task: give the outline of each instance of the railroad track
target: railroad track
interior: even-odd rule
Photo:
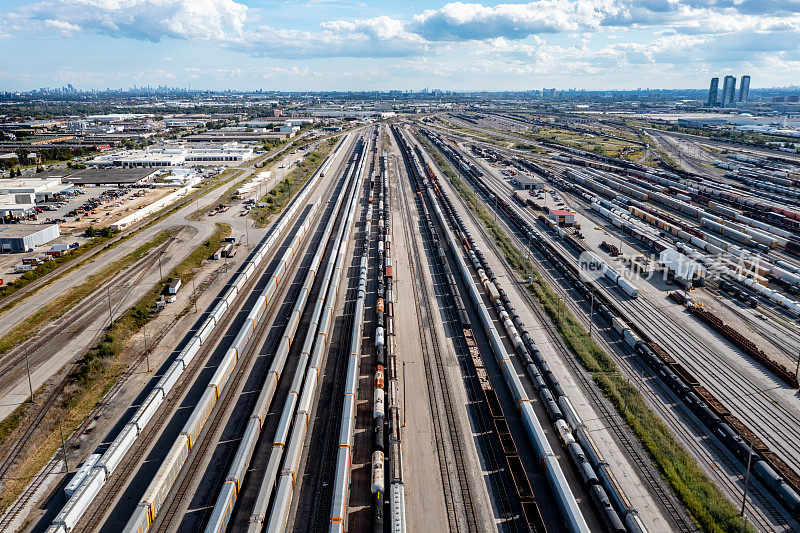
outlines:
[[[259,353],[260,340],[268,337],[267,332],[276,325],[276,319],[280,318],[285,326],[287,316],[279,311],[286,304],[295,302],[303,282],[294,281],[288,285],[282,285],[280,291],[273,300],[282,304],[271,308],[266,319],[261,322],[247,346],[244,356],[240,358],[236,368],[218,401],[211,416],[206,423],[198,439],[199,444],[192,448],[186,464],[182,467],[168,498],[160,510],[150,530],[169,531],[182,528],[181,524],[175,524],[176,518],[187,501],[187,496],[194,483],[203,472],[202,463],[207,457],[211,446],[221,444],[215,435],[222,424],[229,419],[231,406],[241,393],[240,388],[243,379],[247,379],[250,375],[246,370],[251,367],[251,362]],[[303,252],[299,260],[284,274],[284,278],[290,275],[295,279],[304,279],[310,265],[310,257],[306,255],[309,249],[314,246],[319,227],[324,224],[333,213],[329,212],[321,217],[314,232],[309,232],[310,238],[301,243]],[[242,412],[251,413],[253,404],[257,400],[258,394],[248,394],[246,403],[241,406]],[[272,338],[267,354],[273,354],[281,340],[281,335]],[[213,501],[206,505],[199,522],[204,524],[213,507]],[[228,449],[227,457],[223,464],[227,466],[237,449],[234,445]],[[244,417],[236,439],[241,439],[241,433],[248,420]],[[262,384],[269,366],[264,365],[260,380]],[[219,477],[213,481],[218,483],[227,470],[219,469]],[[331,184],[331,192],[336,189],[337,180]],[[293,235],[289,235],[285,240],[290,241]]]
[[[680,354],[682,363],[700,370],[693,373],[700,377],[709,376],[708,383],[716,386],[732,404],[727,407],[736,407],[739,415],[753,426],[761,428],[764,439],[774,451],[781,451],[784,459],[796,469],[800,468],[800,417],[767,393],[766,388],[758,384],[744,372],[736,368],[724,357],[720,357],[715,349],[688,328],[680,328],[656,303],[648,302],[646,296],[633,300],[620,300],[621,307],[647,329],[654,338],[676,354]],[[575,252],[558,241],[550,240],[569,257],[575,256]],[[609,298],[616,299],[615,291],[605,285],[601,286]],[[774,420],[792,422],[791,426],[785,423],[775,426]],[[765,372],[760,365],[755,364],[756,371]],[[724,380],[719,378],[721,370],[725,376]],[[546,230],[542,234],[551,237]],[[735,348],[733,352],[742,357]],[[696,357],[699,353],[705,357]],[[756,397],[765,397],[761,401]]]
[[[544,328],[552,346],[556,347],[561,359],[567,363],[572,370],[572,374],[580,381],[592,404],[600,416],[605,422],[604,426],[615,436],[618,443],[623,447],[627,457],[633,463],[641,478],[648,486],[652,495],[656,497],[673,521],[674,530],[689,533],[697,531],[692,522],[685,514],[669,489],[633,434],[626,427],[625,422],[601,394],[585,369],[579,365],[566,342],[557,330],[552,321],[527,289],[520,287],[516,273],[503,259],[498,257],[514,286],[516,291],[526,302]],[[497,253],[496,247],[492,246],[493,250]]]
[[[411,223],[410,210],[404,188],[401,183],[401,203],[407,242],[411,243],[411,255],[409,265],[414,282],[412,286],[416,306],[422,312],[416,314],[419,330],[423,336],[421,344],[431,412],[441,476],[450,531],[479,531],[477,513],[470,489],[469,479],[466,469],[465,451],[462,446],[450,391],[437,334],[434,330],[434,319],[428,302],[436,301],[435,297],[431,297],[426,284],[420,277],[422,272],[417,275],[415,265],[423,265],[417,241],[411,234],[410,229]],[[457,477],[451,477],[448,466],[448,456],[451,452]],[[445,434],[449,448],[443,440]],[[435,367],[435,377],[431,367]],[[457,506],[462,508],[460,513]]]
[[[84,419],[82,423],[71,433],[65,441],[65,447],[70,447],[78,441],[91,424],[134,374],[146,357],[151,354],[167,334],[191,308],[191,301],[171,322],[171,323],[160,331],[156,337],[150,339],[149,347],[141,353]],[[32,479],[28,485],[0,519],[0,531],[4,531],[9,528],[35,497],[50,475],[57,474],[56,468],[62,463],[63,459],[60,454],[56,454]],[[219,275],[218,271],[212,279],[205,281],[198,292],[203,292],[205,286],[210,285]]]
[[[313,413],[313,428],[311,423],[306,432],[306,456],[303,462],[303,481],[299,484],[302,494],[295,496],[296,508],[294,516],[309,517],[305,523],[294,520],[293,531],[327,532],[330,526],[330,511],[333,483],[329,482],[334,476],[335,454],[332,447],[339,435],[334,426],[339,420],[335,414],[341,410],[345,382],[343,376],[346,369],[343,363],[349,354],[349,338],[341,338],[350,332],[354,320],[355,302],[353,292],[358,286],[358,266],[359,256],[355,253],[349,269],[348,286],[342,316],[345,322],[335,324],[331,334],[331,342],[324,364],[325,368]],[[346,210],[343,205],[340,213],[341,219],[337,224],[344,224]],[[328,406],[327,413],[322,416],[317,410],[321,406]],[[364,183],[354,179],[351,187],[361,188]],[[337,231],[333,231],[326,247],[332,245]],[[341,192],[346,198],[350,197],[352,188]],[[315,465],[313,474],[308,475],[309,465]],[[362,246],[365,239],[361,236]]]
[[[657,305],[640,296],[637,300],[620,300],[621,307],[640,324],[644,325],[653,338],[673,354],[679,356],[679,362],[685,365],[701,378],[706,378],[703,384],[717,389],[719,398],[736,410],[735,414],[742,417],[751,427],[760,429],[761,437],[795,469],[800,468],[800,418],[796,413],[767,395],[765,387],[736,367],[726,358],[718,355],[716,350],[689,328],[679,328],[672,319]],[[756,371],[771,375],[759,365],[754,364]],[[613,299],[613,293],[605,286],[605,292]],[[782,424],[775,425],[773,420],[781,420]],[[736,355],[746,358],[734,349]]]
[[[326,390],[320,390],[318,406],[330,406],[330,413],[323,417],[322,423],[321,442],[312,443],[307,447],[308,451],[306,464],[318,465],[311,479],[311,491],[315,496],[306,504],[310,503],[308,527],[304,528],[295,520],[294,531],[313,531],[319,533],[328,531],[330,524],[330,506],[333,484],[327,481],[332,479],[335,462],[335,455],[332,447],[338,435],[333,425],[339,420],[334,414],[340,406],[338,399],[343,396],[344,382],[343,376],[345,368],[341,363],[348,354],[349,343],[341,339],[342,333],[349,331],[352,327],[355,303],[354,299],[347,299],[343,310],[344,324],[337,325],[340,331],[333,366],[333,374]],[[299,507],[296,516],[303,516]],[[318,423],[320,417],[315,413]],[[301,490],[309,490],[302,486]],[[349,293],[353,287],[348,287]]]
[[[714,439],[705,439],[699,444],[696,435],[707,435],[708,429],[693,419],[693,415],[687,411],[683,416],[679,416],[664,404],[664,398],[673,398],[673,393],[660,380],[640,379],[638,390],[650,399],[650,406],[665,420],[671,420],[671,430],[680,435],[686,446],[692,448],[695,455],[702,457],[708,469],[714,472],[718,483],[728,485],[734,493],[741,491],[736,482],[731,479],[731,472],[741,472],[742,468],[740,464],[730,458],[730,452]],[[751,512],[764,530],[772,530],[770,523],[780,523],[785,520],[786,514],[774,504],[772,497],[767,495],[756,483],[751,483],[748,490],[750,501],[758,501],[758,507],[748,506]],[[564,281],[553,277],[544,263],[545,259],[537,257],[537,263],[541,266],[540,271],[548,280],[549,284],[566,299],[573,298],[573,307],[579,306],[577,302],[583,302],[583,297],[567,287],[566,292],[562,287]],[[615,359],[618,365],[626,369],[626,374],[634,376],[652,376],[651,370],[635,358],[617,356]],[[616,355],[614,347],[600,335],[601,341],[608,353]],[[575,314],[588,329],[588,317],[580,313]],[[605,329],[601,325],[595,324],[599,330]],[[764,517],[757,516],[763,509]]]
[[[141,281],[160,256],[159,254],[175,241],[176,237],[172,237],[98,288],[50,324],[43,326],[43,332],[24,341],[3,356],[3,360],[0,364],[1,387],[10,386],[10,381],[21,375],[26,358],[33,359],[37,353],[51,347],[56,351],[68,341],[87,332],[88,326],[100,316],[109,313],[109,307],[106,303],[112,291],[116,295],[120,290],[127,289],[111,308],[111,315],[119,313],[124,301],[136,284]],[[93,346],[104,332],[101,328],[95,332],[89,345]],[[0,469],[0,480],[5,473]],[[30,361],[35,364],[36,360]]]
[[[570,367],[574,376],[580,381],[598,413],[606,421],[605,425],[624,449],[628,458],[633,462],[643,480],[649,487],[651,492],[662,505],[673,520],[676,531],[693,532],[697,530],[691,521],[682,511],[679,504],[664,483],[656,469],[632,433],[626,429],[625,423],[599,391],[586,372],[571,355],[571,351],[551,320],[528,290],[520,286],[517,273],[502,256],[494,243],[490,242],[489,246],[506,272],[516,291],[526,302],[544,328],[549,339],[555,350]],[[463,208],[478,229],[482,227],[482,223],[459,194],[455,194]],[[511,235],[518,241],[516,234],[512,230]]]
[[[528,531],[528,525],[521,526],[517,518],[523,518],[515,490],[510,487],[511,479],[504,457],[499,451],[498,443],[489,437],[496,433],[491,414],[486,409],[483,391],[472,363],[472,356],[457,309],[452,305],[444,305],[443,325],[454,343],[463,376],[468,400],[475,410],[474,423],[476,427],[476,432],[482,435],[483,449],[483,456],[486,464],[485,469],[493,474],[489,478],[497,503],[498,513],[505,521],[504,525],[512,530]],[[437,296],[449,303],[450,287],[443,269],[435,262],[431,274]],[[425,247],[429,258],[436,257],[436,252],[431,248]],[[489,366],[494,368],[494,358],[483,359]],[[499,369],[494,369],[499,373]]]
[[[117,480],[129,480],[135,469],[141,462],[142,458],[160,433],[165,424],[171,417],[175,409],[193,382],[191,379],[182,378],[174,387],[154,416],[136,440],[134,445],[111,476],[106,482],[93,503],[76,527],[76,530],[95,531],[123,488],[118,486]],[[184,376],[193,376],[198,374],[216,348],[218,343],[204,344],[184,372]],[[249,294],[257,283],[263,276],[265,271],[283,247],[279,247],[273,251],[269,261],[264,262],[258,274],[250,276],[239,294]],[[220,325],[215,327],[220,331],[227,331],[234,320],[241,312],[241,305],[246,303],[240,300],[238,311],[224,314]]]
[[[710,446],[716,451],[716,456],[712,457],[703,447],[695,444],[695,437],[689,432],[685,430],[685,425],[689,424],[694,428],[695,434],[707,434],[707,428],[686,420],[692,417],[679,418],[660,404],[663,400],[648,392],[652,400],[651,404],[665,418],[673,420],[673,426],[685,436],[685,442],[689,443],[696,451],[700,455],[707,458],[707,462],[710,468],[719,474],[719,481],[735,487],[735,483],[730,478],[730,472],[742,471],[742,467],[738,463],[731,460],[728,451],[715,442]],[[759,501],[758,508],[749,507],[753,517],[758,520],[763,529],[768,530],[772,529],[771,524],[780,523],[785,520],[786,514],[773,503],[773,498],[767,495],[755,484],[751,484],[748,490],[751,499]],[[541,267],[540,272],[547,278],[549,283],[566,299],[571,296],[582,303],[583,299],[580,295],[570,294],[571,290],[564,291],[558,281],[553,277],[541,258],[537,258],[537,262]],[[626,358],[617,357],[617,363],[627,368],[633,375],[640,374],[646,375],[650,373],[649,369],[639,369],[634,371]],[[518,246],[524,247],[515,231],[511,230],[511,234]],[[659,324],[665,324],[669,323],[662,310],[656,310],[663,315]],[[677,337],[680,346],[681,336],[675,337],[674,331],[669,340],[673,345]],[[662,394],[667,390],[667,396],[671,398],[671,393],[657,381]],[[554,244],[568,253],[572,252],[558,242]],[[647,389],[648,385],[642,383],[639,388],[644,393]],[[645,313],[644,324],[653,319]],[[606,343],[609,353],[614,353],[613,347]],[[726,469],[721,468],[716,462],[724,462]],[[584,323],[588,326],[586,317],[580,317]],[[636,315],[641,319],[641,313]]]
[[[57,386],[50,392],[42,405],[37,408],[36,412],[21,435],[16,438],[13,445],[3,458],[0,464],[0,480],[8,479],[8,475],[20,454],[25,448],[49,410],[58,398],[74,372],[72,367],[66,374]],[[94,320],[96,315],[86,315],[85,310],[98,306],[91,296],[69,312],[62,322],[72,323],[72,333],[76,333],[81,329],[81,325]],[[59,339],[60,334],[56,329],[56,334],[41,338],[34,339],[33,342],[21,347],[23,351],[35,350],[45,347]],[[8,361],[0,367],[0,374],[7,374],[12,364],[17,365],[24,361],[24,355],[20,355],[18,360]],[[103,333],[100,329],[92,338],[89,344],[90,348],[95,345]],[[112,281],[111,286],[118,287],[123,278]],[[135,277],[138,281],[141,274]],[[106,287],[102,287],[99,291],[103,291]],[[88,306],[87,302],[94,304]],[[145,272],[148,267],[144,266]],[[148,264],[144,262],[141,266]],[[118,308],[121,304],[121,298]]]
[[[170,490],[170,495],[158,512],[156,520],[151,527],[152,531],[164,532],[174,530],[176,518],[186,500],[187,494],[198,475],[203,473],[202,463],[206,459],[210,447],[219,443],[218,439],[213,437],[223,422],[228,421],[230,406],[238,398],[241,384],[249,375],[246,371],[251,365],[253,358],[259,354],[260,341],[273,326],[281,306],[273,306],[267,320],[262,320],[248,344],[244,356],[240,357],[224,390],[214,407],[214,411],[205,424],[196,444],[192,449],[175,482]],[[296,283],[290,285],[284,285],[274,301],[283,303],[295,300],[300,287],[295,287]],[[304,276],[309,264],[295,267],[287,275]],[[249,394],[247,403],[243,407],[244,412],[250,413],[257,394]],[[272,339],[269,353],[274,353],[279,337]],[[205,524],[205,516],[213,509],[213,501],[211,506],[206,506],[201,522]],[[232,447],[230,453],[235,453],[235,447]],[[226,471],[222,469],[219,474],[224,475]],[[302,262],[307,263],[304,253]],[[266,373],[265,365],[262,380]],[[286,240],[292,239],[290,234]],[[245,429],[243,424],[240,430]],[[278,252],[286,248],[282,247]]]
[[[249,342],[242,357],[238,360],[234,372],[216,404],[198,439],[176,479],[167,499],[159,511],[150,529],[161,531],[198,527],[206,523],[206,519],[213,508],[213,502],[202,502],[197,483],[217,486],[226,472],[225,467],[237,450],[237,446],[229,446],[225,451],[226,459],[216,464],[224,465],[217,468],[204,466],[204,461],[211,456],[211,450],[241,438],[248,416],[241,419],[241,426],[233,430],[237,435],[224,435],[225,441],[221,440],[218,430],[225,425],[230,426],[232,413],[250,413],[258,395],[241,391],[245,381],[251,377],[255,369],[251,362],[263,351],[258,349],[262,340],[269,337],[266,332],[277,325],[276,316],[285,323],[287,313],[281,312],[285,305],[294,305],[313,258],[307,253],[309,249],[315,249],[321,244],[316,242],[319,228],[325,225],[335,213],[330,207],[325,214],[318,216],[316,231],[308,231],[299,243],[296,258],[283,274],[283,280],[290,276],[296,280],[290,284],[283,283],[270,301],[281,303],[270,308]],[[195,514],[194,523],[182,522],[179,516],[190,500],[205,510]],[[344,176],[329,183],[321,196],[328,198],[347,181]],[[281,340],[280,336],[272,338],[268,353],[274,353]],[[286,249],[286,245],[295,235],[289,234],[279,252]],[[266,377],[267,367],[264,363],[260,382]],[[232,406],[243,394],[244,404]]]

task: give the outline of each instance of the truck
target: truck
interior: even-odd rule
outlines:
[[[221,255],[226,258],[230,258],[234,257],[236,252],[233,244],[231,243],[232,244],[227,244],[222,250]]]

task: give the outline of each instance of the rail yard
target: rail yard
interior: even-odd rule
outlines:
[[[288,139],[229,167],[171,204],[108,236],[108,241],[0,298],[1,336],[24,335],[0,351],[1,413],[9,427],[0,443],[1,530],[44,533],[183,531],[228,532],[593,532],[800,531],[800,192],[800,157],[796,152],[670,128],[636,113],[592,115],[497,104],[432,110],[357,121]],[[114,358],[91,402],[74,392],[99,374],[92,361]],[[50,317],[36,317],[37,308],[67,302]],[[40,434],[45,423],[62,433],[57,437]],[[79,402],[82,415],[61,423]]]

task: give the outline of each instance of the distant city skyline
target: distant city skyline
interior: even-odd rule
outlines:
[[[800,7],[794,2],[698,2],[694,0],[541,0],[529,3],[466,3],[327,0],[278,1],[264,0],[125,0],[123,9],[119,0],[4,0],[0,20],[4,26],[0,72],[4,90],[27,90],[71,84],[83,90],[148,85],[191,86],[211,90],[402,90],[435,87],[453,91],[520,90],[543,87],[613,90],[703,88],[710,77],[749,72],[761,87],[795,84],[800,65]]]

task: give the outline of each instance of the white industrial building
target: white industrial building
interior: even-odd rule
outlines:
[[[36,203],[48,200],[58,193],[64,190],[64,186],[59,178],[15,178],[0,180],[0,217],[21,217],[31,212],[34,208]]]
[[[253,157],[253,148],[239,143],[230,142],[217,144],[172,144],[147,147],[143,150],[134,150],[124,151],[98,156],[87,162],[87,165],[98,166],[139,167],[163,167],[193,165],[197,166],[209,163],[218,164],[232,164],[241,163]]]
[[[215,162],[228,163],[232,162],[239,163],[243,162],[253,157],[254,153],[253,148],[239,143],[231,142],[222,144],[192,145],[186,149],[186,155],[185,157],[187,162]]]
[[[293,136],[294,135],[300,131],[300,126],[296,125],[284,125],[286,126],[281,126],[278,131],[282,133],[288,133]]]
[[[48,200],[54,195],[63,190],[64,186],[59,178],[14,178],[0,180],[0,195],[5,195],[10,194],[23,196],[24,195],[28,197],[31,203]]]
[[[0,225],[0,252],[5,253],[20,253],[32,250],[35,246],[39,246],[47,243],[59,237],[61,233],[57,224],[48,225],[28,224],[10,224],[8,225]]]
[[[515,187],[520,189],[527,190],[540,190],[544,188],[544,182],[540,179],[525,174],[519,173],[513,178],[512,183]]]
[[[173,152],[157,151],[153,150],[149,149],[141,150],[130,150],[120,151],[110,154],[98,156],[86,162],[87,165],[101,167],[163,167],[180,165],[185,163],[185,157],[183,153],[179,151]]]
[[[675,277],[684,281],[690,281],[700,278],[705,278],[707,274],[706,267],[702,264],[671,248],[666,248],[659,253],[659,263],[665,268],[674,273]]]
[[[11,217],[21,217],[29,213],[35,207],[34,203],[29,201],[29,197],[18,197],[13,194],[0,194],[0,218]]]

